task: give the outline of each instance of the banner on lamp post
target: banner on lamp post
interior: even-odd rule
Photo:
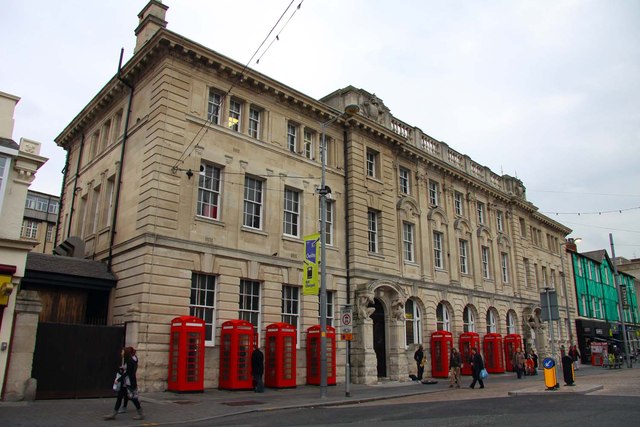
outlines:
[[[304,257],[303,284],[303,295],[319,295],[319,276],[318,272],[319,260],[318,251],[320,244],[320,236],[319,232],[314,234],[305,236],[304,241],[305,253]]]

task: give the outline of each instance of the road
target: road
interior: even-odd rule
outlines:
[[[226,426],[393,426],[513,426],[571,426],[590,427],[638,425],[640,417],[640,367],[614,371],[590,369],[588,379],[577,372],[576,380],[602,385],[603,389],[587,394],[561,394],[550,391],[537,395],[509,396],[508,393],[520,384],[530,387],[543,381],[541,376],[517,380],[492,383],[491,379],[487,380],[485,389],[451,389],[443,392],[354,404],[295,409],[246,414],[221,420]],[[188,424],[195,427],[212,425],[208,422]]]

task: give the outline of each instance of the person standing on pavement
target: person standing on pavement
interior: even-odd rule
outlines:
[[[538,361],[538,356],[535,352],[533,348],[532,347],[530,354],[530,356],[533,362],[533,371],[532,375],[537,375]]]
[[[580,353],[579,352],[576,345],[571,345],[569,351],[569,356],[572,358],[573,362],[574,370],[578,370],[579,368]]]
[[[471,354],[472,376],[473,380],[469,387],[474,389],[477,381],[482,389],[485,387],[482,379],[480,376],[480,372],[485,368],[483,358],[478,352],[476,348],[471,348]]]
[[[460,374],[462,362],[461,356],[458,350],[454,347],[452,347],[449,361],[450,371],[450,383],[449,388],[453,388],[455,383],[456,388],[460,388]]]
[[[523,351],[518,347],[514,353],[513,358],[513,365],[515,370],[516,370],[518,380],[519,379],[521,379],[524,371],[525,357],[525,355]]]
[[[252,374],[255,387],[254,390],[257,393],[263,393],[264,391],[263,375],[264,371],[264,356],[259,347],[257,347],[253,352],[251,357],[252,367]]]
[[[137,414],[132,418],[135,420],[141,420],[145,418],[138,398],[137,381],[136,375],[138,363],[138,359],[135,355],[135,349],[132,347],[126,347],[121,351],[122,363],[118,371],[120,375],[119,381],[120,385],[115,406],[113,412],[104,417],[105,420],[112,420],[116,418],[123,400],[126,396],[133,402],[137,410]]]
[[[414,354],[414,360],[416,361],[417,369],[417,380],[420,381],[423,379],[424,369],[424,352],[423,345],[419,345],[419,346]]]

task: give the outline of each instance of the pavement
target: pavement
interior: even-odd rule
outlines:
[[[614,394],[622,383],[630,384],[624,393],[640,396],[640,367],[611,370],[584,365],[576,374],[576,385],[572,387],[564,386],[561,378],[559,390],[547,391],[541,369],[539,375],[516,379],[515,373],[493,374],[485,381],[485,389],[469,389],[470,377],[463,376],[461,389],[449,388],[447,379],[438,379],[436,384],[424,384],[413,382],[384,381],[374,385],[351,384],[348,397],[344,383],[327,387],[325,397],[321,397],[321,387],[304,385],[286,389],[266,389],[264,393],[207,389],[201,393],[152,392],[141,394],[141,401],[146,417],[144,421],[131,420],[136,411],[130,403],[127,414],[120,414],[114,421],[103,421],[102,416],[111,412],[115,402],[114,398],[42,400],[30,402],[0,402],[0,425],[5,426],[33,427],[38,426],[61,426],[68,427],[101,425],[118,427],[127,426],[164,426],[185,424],[210,420],[214,422],[235,415],[255,412],[307,407],[365,404],[380,404],[402,398],[403,402],[412,401],[425,402],[429,401],[458,400],[495,397],[568,394],[579,395],[598,393]]]

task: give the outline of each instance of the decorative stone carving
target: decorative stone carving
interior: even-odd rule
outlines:
[[[392,315],[395,320],[400,321],[405,321],[405,300],[398,298],[399,299],[395,299],[392,303]]]
[[[370,307],[369,305],[374,303],[373,298],[370,294],[360,294],[358,297],[357,313],[360,320],[364,320],[369,318],[373,313],[375,311],[375,307]]]

